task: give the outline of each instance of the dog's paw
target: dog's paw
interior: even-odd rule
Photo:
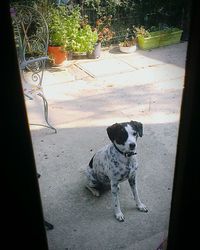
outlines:
[[[148,212],[148,210],[146,206],[142,203],[137,205],[137,209],[142,212]]]
[[[92,192],[94,196],[99,197],[100,196],[100,192],[97,190],[95,190]]]
[[[99,197],[100,196],[100,192],[98,190],[94,188],[89,186],[90,185],[86,185],[86,187],[94,196]]]
[[[122,222],[126,219],[125,218],[122,212],[118,212],[120,213],[115,214],[116,219],[121,222]]]

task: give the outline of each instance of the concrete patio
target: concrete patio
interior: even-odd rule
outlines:
[[[44,91],[49,103],[49,121],[57,128],[57,135],[47,128],[30,126],[37,168],[41,176],[39,181],[45,218],[55,226],[54,230],[47,232],[50,250],[91,250],[95,249],[106,250],[124,249],[129,250],[155,250],[167,235],[173,178],[180,110],[184,78],[187,43],[178,44],[148,51],[137,50],[134,54],[124,54],[119,52],[118,48],[102,51],[101,57],[96,60],[83,59],[67,61],[59,67],[48,68],[45,72],[44,81]],[[140,165],[138,171],[138,188],[142,200],[147,206],[150,212],[142,213],[137,210],[127,181],[121,184],[120,195],[121,208],[125,216],[125,222],[121,223],[115,220],[111,205],[111,193],[108,191],[98,198],[92,196],[85,188],[85,182],[84,171],[95,151],[109,142],[106,132],[106,127],[116,122],[127,121],[134,120],[142,122],[144,127],[144,136],[138,140],[138,157]],[[30,123],[44,123],[41,107],[42,103],[33,101],[27,101],[28,116]]]

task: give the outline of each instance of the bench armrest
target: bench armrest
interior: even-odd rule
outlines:
[[[49,59],[49,57],[48,56],[45,56],[37,58],[27,60],[20,63],[20,69],[23,70],[30,64],[37,62],[43,61]]]

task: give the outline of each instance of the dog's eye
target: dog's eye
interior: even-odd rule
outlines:
[[[134,131],[133,134],[133,136],[137,136],[137,132]]]

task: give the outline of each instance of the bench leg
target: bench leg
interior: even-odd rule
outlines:
[[[39,96],[43,99],[44,109],[44,114],[45,120],[48,126],[47,127],[54,130],[55,133],[57,133],[57,130],[51,125],[50,124],[48,120],[48,103],[46,99],[42,93],[38,93],[38,97]]]

